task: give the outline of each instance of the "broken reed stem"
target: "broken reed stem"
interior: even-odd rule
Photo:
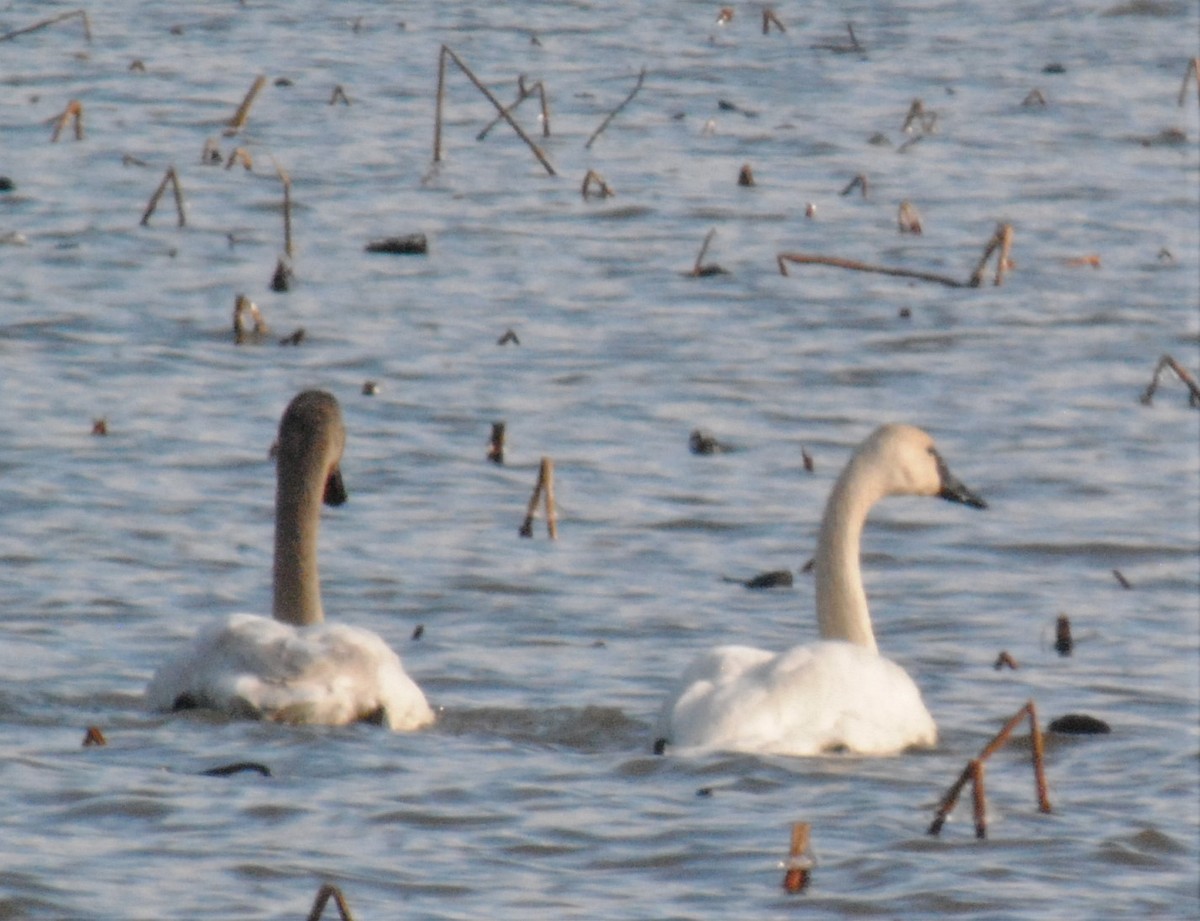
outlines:
[[[966,282],[938,273],[875,265],[854,260],[826,256],[784,252],[777,255],[777,263],[781,275],[788,276],[786,263],[827,265],[852,270],[928,281],[956,288],[979,287],[982,283],[982,274],[988,260],[996,249],[1000,251],[994,284],[998,286],[1003,283],[1004,276],[1011,263],[1010,257],[1013,235],[1012,225],[1001,223],[986,246],[983,254],[970,279]]]
[[[1198,104],[1200,104],[1200,57],[1194,57],[1189,62],[1186,70],[1183,79],[1178,97],[1178,106],[1182,107],[1185,103],[1187,91],[1189,84],[1189,78],[1194,76],[1197,89],[1197,96]]]
[[[12,31],[0,36],[0,41],[11,40],[21,35],[30,33],[60,22],[77,17],[81,18],[83,24],[85,39],[90,43],[92,39],[89,19],[86,10],[79,9],[44,20],[24,28]]]
[[[540,95],[542,131],[543,137],[550,137],[548,105],[544,84],[539,81],[528,87],[524,84],[524,76],[518,79],[518,98],[504,110],[510,114],[527,98],[536,92]],[[479,132],[476,137],[477,141],[482,141],[496,124],[502,120],[502,116],[498,115]]]
[[[467,66],[448,46],[442,45],[439,53],[438,80],[436,96],[434,162],[441,162],[441,139],[443,118],[445,71],[446,58],[449,57],[496,109],[500,117],[507,122],[530,149],[549,175],[556,176],[556,172],[542,151],[528,136],[511,116],[508,111]]]
[[[554,497],[553,482],[553,460],[548,457],[542,457],[538,478],[527,508],[526,516],[519,530],[520,537],[532,537],[532,523],[536,513],[539,501],[544,494],[545,512],[548,536],[552,540],[557,538],[557,516]]]
[[[640,90],[643,84],[646,72],[645,66],[640,72],[634,87],[622,102],[614,109],[610,113],[593,133],[585,144],[585,149],[590,149],[596,139],[608,126],[613,120],[632,100]]]
[[[974,813],[977,839],[986,839],[986,806],[983,779],[984,775],[983,762],[1004,745],[1022,719],[1028,716],[1032,742],[1032,758],[1039,811],[1049,814],[1052,810],[1048,796],[1048,790],[1044,769],[1044,739],[1037,720],[1036,708],[1033,699],[1029,701],[1015,713],[977,756],[969,762],[939,803],[933,820],[928,830],[929,835],[937,835],[955,806],[963,788],[970,781],[973,785]]]
[[[598,194],[604,198],[612,197],[614,193],[603,177],[594,170],[589,170],[585,176],[581,189],[581,195],[586,201],[589,197],[591,187],[594,183],[598,190]]]
[[[796,822],[792,824],[789,857],[785,865],[783,888],[789,893],[795,894],[803,891],[807,888],[810,878],[810,872],[814,862],[809,852],[811,825],[805,822]]]
[[[1165,354],[1159,359],[1150,382],[1139,399],[1143,405],[1150,405],[1153,397],[1158,388],[1161,375],[1168,367],[1185,385],[1189,391],[1189,405],[1195,407],[1200,405],[1200,387],[1192,376],[1169,354]]]
[[[762,11],[762,35],[769,35],[771,25],[773,25],[782,33],[786,33],[786,28],[771,8],[764,8]]]
[[[51,143],[56,143],[67,123],[73,119],[74,123],[74,134],[77,141],[83,140],[84,136],[82,103],[78,100],[71,100],[57,119],[51,138]]]
[[[716,229],[712,228],[707,234],[697,255],[692,272],[692,276],[698,276],[702,274],[703,260],[716,233]]]
[[[225,136],[232,136],[242,129],[247,121],[250,109],[257,96],[267,81],[266,76],[260,75],[254,82],[230,121],[225,132]]]
[[[337,908],[342,921],[354,921],[346,901],[339,888],[331,884],[326,883],[320,887],[306,921],[319,921],[329,900],[333,899]]]
[[[161,197],[165,191],[168,184],[172,185],[177,212],[177,222],[179,227],[186,226],[186,221],[182,190],[174,166],[168,168],[162,180],[150,199],[140,221],[140,226],[147,226],[151,217],[155,210]]]
[[[289,261],[293,259],[292,226],[290,190],[291,186],[290,177],[286,171],[276,162],[276,169],[283,188],[283,211],[284,233],[284,251]]]

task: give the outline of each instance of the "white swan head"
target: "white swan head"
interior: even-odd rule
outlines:
[[[340,505],[348,499],[339,466],[346,438],[340,407],[334,397],[327,392],[314,390],[300,393],[292,400],[281,419],[278,437],[273,615],[276,620],[297,625],[318,623],[324,620],[317,563],[317,540],[321,504]]]
[[[825,509],[815,562],[818,620],[822,638],[848,641],[875,650],[876,644],[861,576],[860,561],[861,532],[872,505],[888,496],[916,496],[939,497],[976,508],[986,508],[986,502],[951,473],[929,434],[911,425],[886,424],[876,429],[857,449],[834,486]]]

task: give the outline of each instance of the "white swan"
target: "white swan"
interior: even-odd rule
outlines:
[[[860,571],[860,538],[869,510],[877,500],[890,495],[937,496],[981,509],[987,504],[951,475],[928,434],[910,425],[882,425],[861,444],[840,475],[825,507],[815,559],[817,610],[821,641],[776,654],[743,646],[722,646],[700,657],[687,670],[660,714],[657,736],[673,747],[806,756],[836,750],[875,755],[893,754],[913,746],[934,746],[938,732],[914,682],[901,667],[878,654]]]
[[[373,632],[347,625],[324,624],[317,564],[317,542],[321,502],[339,506],[346,498],[339,465],[346,437],[339,406],[333,395],[320,391],[305,391],[293,399],[282,417],[278,436],[273,619],[250,614],[235,614],[201,632],[185,652],[159,669],[146,691],[149,706],[160,711],[210,707],[232,715],[295,723],[344,724],[363,720],[381,723],[395,730],[417,729],[433,723],[434,715],[420,689],[405,672],[397,655]]]

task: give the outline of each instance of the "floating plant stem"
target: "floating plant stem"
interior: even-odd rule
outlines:
[[[332,899],[336,906],[342,921],[353,921],[353,917],[342,893],[338,887],[327,883],[322,885],[318,892],[306,921],[319,921],[328,902]]]
[[[591,187],[594,183],[598,191],[598,194],[603,198],[612,197],[614,193],[603,177],[594,170],[589,170],[585,176],[581,189],[582,196],[585,200],[589,199]]]
[[[1200,405],[1200,388],[1193,377],[1169,354],[1164,354],[1159,360],[1156,366],[1151,380],[1140,398],[1140,402],[1144,405],[1150,405],[1154,395],[1158,389],[1160,377],[1166,369],[1170,369],[1189,390],[1189,405],[1195,407]]]
[[[646,72],[645,66],[640,72],[634,87],[622,102],[614,109],[608,115],[601,124],[593,133],[585,144],[585,149],[590,149],[596,139],[608,126],[613,120],[633,99],[640,90],[643,84]]]
[[[815,863],[810,852],[811,825],[805,822],[796,822],[792,824],[789,856],[785,866],[783,888],[789,893],[794,894],[803,892],[809,884],[811,870]]]
[[[254,82],[248,91],[242,102],[229,122],[225,132],[226,136],[234,135],[244,127],[249,115],[250,110],[254,102],[267,80],[266,76],[260,75]]]
[[[518,80],[518,98],[503,111],[510,114],[527,98],[537,93],[540,97],[541,109],[541,120],[543,131],[543,137],[550,137],[548,104],[545,89],[541,80],[529,86],[525,86],[523,74]],[[502,120],[504,114],[499,114],[482,129],[476,137],[477,141],[482,141],[496,124]]]
[[[538,478],[527,508],[526,516],[519,530],[520,537],[532,537],[532,524],[540,500],[544,494],[545,512],[548,536],[552,539],[557,538],[557,515],[554,498],[553,477],[553,460],[548,457],[542,457]]]
[[[173,188],[177,212],[178,227],[186,226],[186,221],[182,191],[175,168],[169,167],[158,187],[150,199],[140,221],[140,225],[147,226],[152,215],[156,209],[159,201],[169,183]]]
[[[1189,78],[1194,76],[1197,89],[1197,96],[1198,104],[1200,104],[1200,57],[1194,57],[1189,62],[1186,69],[1178,96],[1178,106],[1182,107],[1185,103],[1187,91],[1189,84]]]
[[[71,100],[57,119],[51,137],[51,143],[56,143],[67,123],[73,120],[75,137],[77,141],[83,140],[84,136],[82,103],[77,100]]]

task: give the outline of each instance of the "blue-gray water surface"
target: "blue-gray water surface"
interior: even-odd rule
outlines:
[[[90,42],[78,16],[0,42],[0,222],[0,781],[0,918],[303,918],[322,882],[339,885],[357,918],[1015,918],[1196,918],[1200,912],[1200,415],[1170,370],[1149,406],[1138,402],[1161,355],[1200,369],[1200,173],[1196,3],[1165,1],[779,4],[769,35],[751,4],[721,25],[713,2],[338,3],[272,0],[201,4],[122,0],[89,6]],[[914,675],[942,732],[936,749],[892,758],[652,755],[655,711],[696,653],[727,641],[778,649],[816,637],[808,560],[825,495],[856,442],[889,419],[926,427],[957,474],[990,501],[986,512],[910,498],[880,504],[864,536],[866,580],[881,649]],[[437,727],[413,735],[148,714],[141,696],[154,668],[204,624],[237,610],[269,611],[275,426],[291,395],[314,385],[336,393],[347,416],[347,505],[324,513],[320,543],[326,612],[387,638],[440,713]],[[1032,698],[1043,721],[1074,712],[1105,720],[1111,734],[1048,736],[1049,815],[1036,810],[1025,728],[988,763],[989,839],[975,841],[967,802],[937,838],[925,834],[940,796],[1007,717]],[[813,264],[778,272],[776,254],[794,251],[967,278],[999,222],[1013,226],[1012,269],[1002,284],[968,288]],[[548,91],[549,138],[531,97],[513,115],[555,168],[552,177],[506,123],[477,138],[496,112],[452,61],[447,69],[441,162],[433,163],[435,94],[440,47],[447,45],[507,105],[523,79]],[[516,536],[542,456],[555,460],[559,539]],[[792,822],[810,822],[817,867],[804,895],[780,888]],[[250,296],[272,327],[266,342],[235,345],[229,324],[237,294]],[[282,170],[291,181],[294,280],[286,293],[269,287],[283,244]],[[17,0],[0,9],[2,35],[79,7]],[[365,253],[370,240],[425,233],[426,256]],[[169,189],[144,227],[142,211],[172,165],[184,195],[183,228]],[[752,592],[728,580],[793,569],[795,588]],[[688,434],[700,427],[734,449],[711,457],[689,454]],[[225,128],[258,75],[268,77],[239,133]],[[83,136],[50,134],[72,99],[81,102]],[[507,422],[506,464],[484,458],[494,421]],[[1075,629],[1072,655],[1054,652],[1054,623],[1064,613]],[[272,775],[201,773],[237,761],[261,762]],[[916,205],[924,233],[898,232],[900,202]],[[710,230],[705,258],[728,274],[689,274]],[[590,169],[616,194],[580,195]],[[82,747],[85,727],[100,727],[108,745]],[[588,138],[638,85],[643,84],[588,148]],[[903,130],[914,99],[925,116]],[[995,671],[1003,649],[1020,667]]]

